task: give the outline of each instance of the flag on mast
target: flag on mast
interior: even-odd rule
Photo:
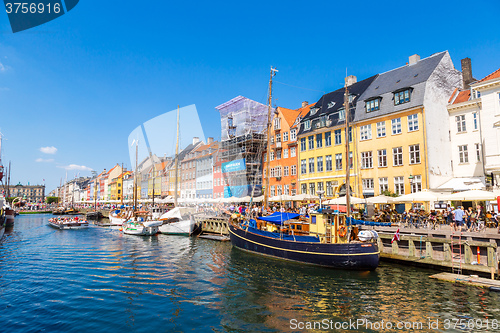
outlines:
[[[400,235],[399,228],[398,228],[395,234],[392,239],[391,244],[395,241],[395,240],[400,241]]]

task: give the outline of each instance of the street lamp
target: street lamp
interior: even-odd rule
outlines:
[[[315,192],[319,195],[320,203],[320,207],[318,208],[322,209],[322,195],[326,192],[322,190],[317,191]]]

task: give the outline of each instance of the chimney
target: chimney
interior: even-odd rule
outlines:
[[[193,139],[192,144],[195,145],[199,142],[200,142],[200,141],[199,137],[193,137]]]
[[[308,105],[309,104],[308,101],[303,101],[302,103],[302,107],[304,107]]]
[[[207,140],[207,144],[209,145],[213,143],[214,142],[214,138],[212,137],[208,137]]]
[[[417,54],[415,54],[409,57],[409,64],[410,66],[416,64],[419,60],[420,62],[420,56]]]
[[[474,81],[472,74],[471,61],[471,59],[467,57],[461,60],[462,73],[463,81],[463,87],[464,89],[468,89],[470,88],[470,84]]]
[[[355,83],[357,82],[357,77],[353,75],[351,75],[345,78],[345,84],[346,86],[350,86]]]

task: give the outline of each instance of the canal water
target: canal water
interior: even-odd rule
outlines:
[[[396,331],[396,325],[413,325],[414,329],[403,329],[398,331],[432,332],[437,325],[442,332],[492,332],[500,330],[495,324],[500,318],[500,294],[472,287],[435,281],[428,277],[433,271],[384,263],[374,272],[350,272],[313,267],[252,255],[232,248],[231,244],[193,238],[162,235],[143,237],[127,235],[111,228],[93,227],[86,230],[57,230],[47,226],[48,215],[16,217],[15,226],[0,243],[0,332],[223,332],[265,332],[298,331],[321,331],[336,327],[338,332],[363,332]],[[455,320],[464,326],[451,329]],[[386,329],[389,322],[394,330]]]

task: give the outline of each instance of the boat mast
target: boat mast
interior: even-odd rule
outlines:
[[[7,196],[7,200],[10,196],[10,187],[11,171],[11,161],[9,161],[8,175],[7,178],[7,190],[6,192]]]
[[[347,218],[351,217],[350,216],[350,173],[349,142],[349,120],[350,116],[349,105],[349,94],[347,85],[346,81],[345,88],[344,104],[345,110],[345,130],[346,152],[346,184],[345,182],[346,190],[346,204]]]
[[[177,136],[176,145],[175,166],[175,181],[174,200],[174,204],[177,208],[178,191],[177,192],[178,184],[178,178],[179,154],[179,125],[180,113],[179,106],[178,104],[177,117]]]
[[[270,74],[269,88],[268,101],[268,109],[267,132],[267,142],[266,147],[267,145],[266,153],[267,157],[266,158],[267,163],[265,184],[264,199],[264,208],[268,208],[268,193],[269,189],[270,159],[270,135],[271,129],[272,97],[272,80],[274,75],[275,77],[277,71],[276,68],[271,67]]]
[[[134,178],[134,206],[133,210],[135,214],[135,212],[137,208],[137,180],[138,162],[138,141],[136,138],[136,156]]]
[[[124,195],[123,186],[123,172],[124,174],[123,168],[123,164],[122,162],[121,169],[121,190],[120,188],[121,192],[121,197],[120,195],[121,201],[121,205],[123,205],[123,193]]]

